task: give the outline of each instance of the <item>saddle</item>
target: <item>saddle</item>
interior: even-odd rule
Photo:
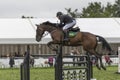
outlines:
[[[72,28],[68,29],[68,37],[71,38],[76,36],[76,35],[80,30],[80,28],[78,27],[74,28]]]
[[[80,31],[80,28],[78,27],[74,27],[76,28],[69,28],[68,31],[71,31],[76,32]]]

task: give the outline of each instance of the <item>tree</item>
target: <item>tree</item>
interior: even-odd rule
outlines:
[[[120,17],[120,0],[115,1],[115,4],[113,5],[114,11],[114,15],[112,16],[116,17]]]
[[[67,12],[67,14],[75,18],[78,18],[80,16],[76,14],[78,14],[78,9],[75,9],[73,12],[71,8],[66,9],[68,8],[65,8],[65,9]]]
[[[113,5],[112,5],[109,3],[108,2],[106,7],[104,7],[104,12],[103,10],[104,17],[113,17],[114,15],[114,9]]]
[[[85,17],[83,18],[88,17],[104,17],[103,10],[104,12],[104,7],[102,6],[100,2],[99,3],[95,2],[93,3],[89,3],[89,6],[87,8],[83,8],[81,15],[81,17]]]
[[[78,14],[78,9],[76,9],[73,11],[70,9],[72,8],[66,9],[68,14],[72,16],[72,17],[79,18],[79,17],[86,18],[91,18],[98,17],[96,18],[107,17],[120,17],[120,0],[116,0],[115,3],[116,4],[111,5],[113,4],[107,3],[107,6],[106,7],[101,5],[101,2],[88,3],[90,4],[85,8],[86,7],[83,8],[81,13],[79,12]]]

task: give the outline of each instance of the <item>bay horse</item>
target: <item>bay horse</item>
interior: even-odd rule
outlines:
[[[96,65],[98,69],[101,69],[101,67],[105,70],[106,70],[106,66],[105,68],[102,62],[102,55],[97,52],[96,53],[96,48],[98,44],[98,42],[101,42],[102,43],[102,47],[106,49],[110,52],[112,51],[112,50],[110,46],[106,40],[102,37],[88,32],[84,32],[78,31],[75,37],[68,39],[70,40],[62,45],[67,46],[83,46],[83,49],[87,52],[92,55],[95,55],[96,59]],[[62,29],[57,28],[55,24],[48,22],[43,22],[43,23],[38,25],[36,24],[37,27],[36,32],[36,41],[37,41],[39,42],[43,36],[44,32],[46,31],[50,33],[52,39],[53,40],[47,43],[48,47],[54,50],[54,48],[50,45],[53,44],[59,44],[63,43],[64,35],[63,31],[62,30]],[[100,65],[99,67],[98,60],[100,60]],[[98,37],[98,41],[97,39]]]

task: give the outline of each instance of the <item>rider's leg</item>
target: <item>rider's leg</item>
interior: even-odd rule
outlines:
[[[64,36],[65,34],[64,40],[68,40],[68,29],[72,27],[76,24],[76,21],[74,19],[73,22],[69,23],[64,26],[63,25]]]
[[[63,25],[63,30],[68,29],[72,27],[73,27],[76,23],[75,19],[73,22],[69,23],[64,26]]]
[[[64,31],[64,41],[68,41],[68,32],[66,28]]]

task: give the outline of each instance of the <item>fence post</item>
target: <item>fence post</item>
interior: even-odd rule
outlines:
[[[87,72],[87,80],[90,80],[91,76],[91,65],[90,56],[88,52],[86,53],[87,57],[87,67],[88,65]]]
[[[21,80],[25,80],[23,78],[23,62],[20,66],[20,72]]]
[[[120,47],[118,47],[118,73],[120,73]]]
[[[29,62],[30,58],[30,46],[28,44],[27,49],[27,67],[26,65],[27,69],[27,79],[25,80],[30,80],[30,65],[29,64],[30,60]]]
[[[27,48],[27,52],[24,58],[24,60],[22,64],[20,66],[21,78],[21,80],[30,80],[30,68],[29,64],[30,54],[30,48],[28,44]]]
[[[93,79],[93,67],[90,55],[87,51],[87,55],[86,53],[87,57],[88,67],[87,79],[90,80],[95,80],[97,79]]]
[[[59,44],[58,49],[56,52],[57,56],[56,55],[55,68],[55,80],[63,80],[62,77],[62,45],[60,45]]]

